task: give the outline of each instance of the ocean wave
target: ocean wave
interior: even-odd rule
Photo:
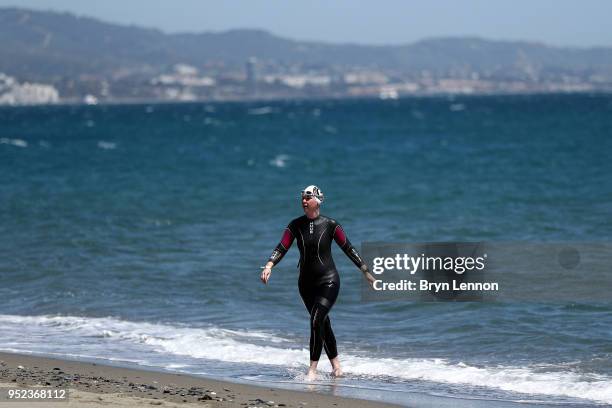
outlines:
[[[249,115],[264,115],[272,113],[277,112],[277,109],[274,108],[269,106],[263,106],[265,107],[253,108],[249,109],[248,112]]]
[[[293,347],[293,340],[262,331],[230,330],[213,326],[200,328],[159,323],[137,322],[127,321],[111,317],[95,318],[68,316],[30,316],[0,315],[0,330],[3,334],[3,343],[10,344],[12,349],[25,350],[18,344],[21,336],[38,338],[46,343],[53,342],[57,335],[69,336],[80,341],[115,342],[142,347],[161,354],[236,363],[244,363],[301,368],[308,359],[308,349]],[[524,394],[572,397],[607,403],[612,403],[612,377],[597,374],[573,372],[561,366],[489,366],[479,367],[463,363],[454,363],[438,358],[407,358],[401,359],[366,357],[344,352],[342,356],[345,374],[384,379],[415,380],[478,387],[483,387]],[[115,356],[97,358],[128,360],[130,356]],[[30,348],[35,346],[30,339],[27,344]],[[171,360],[164,365],[172,364]]]
[[[288,155],[284,154],[279,154],[269,161],[270,165],[275,167],[282,168],[286,167],[287,163],[287,162],[290,158]]]
[[[18,147],[22,147],[24,148],[28,146],[28,144],[26,140],[20,139],[0,138],[0,144],[6,144]]]
[[[98,141],[97,146],[99,148],[106,150],[111,150],[116,148],[116,143],[104,141]]]

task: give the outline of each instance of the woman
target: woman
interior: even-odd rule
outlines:
[[[332,238],[360,270],[371,285],[374,279],[356,250],[348,240],[341,226],[333,219],[320,215],[320,205],[323,200],[323,194],[317,186],[312,185],[305,188],[301,195],[302,205],[305,215],[291,221],[285,230],[280,242],[272,253],[261,274],[262,283],[267,284],[271,274],[271,270],[284,256],[296,237],[300,255],[299,268],[300,272],[298,284],[299,292],[310,315],[310,365],[308,373],[309,380],[315,378],[317,365],[323,348],[332,364],[332,375],[338,376],[342,374],[334,336],[328,314],[337,298],[340,286],[339,276],[332,258],[331,245]]]

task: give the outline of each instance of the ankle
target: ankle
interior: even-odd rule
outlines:
[[[338,356],[334,357],[336,358],[330,359],[330,362],[333,368],[339,368],[340,366],[340,362]]]

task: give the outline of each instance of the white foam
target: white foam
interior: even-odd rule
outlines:
[[[203,121],[204,124],[213,126],[218,127],[225,125],[230,125],[234,122],[223,122],[217,119],[210,117],[206,117]],[[212,143],[216,142],[216,137],[212,136],[208,138],[208,141]]]
[[[262,331],[231,330],[214,327],[198,328],[174,325],[126,321],[110,317],[104,318],[91,318],[68,316],[26,316],[0,315],[0,330],[3,346],[21,350],[35,346],[31,338],[40,339],[42,349],[61,333],[76,342],[96,344],[107,351],[113,343],[116,350],[127,351],[130,347],[147,353],[156,352],[158,356],[169,356],[164,365],[173,364],[171,355],[236,363],[245,363],[303,368],[308,360],[308,349],[291,347],[293,342],[289,339]],[[443,359],[414,358],[402,359],[365,357],[344,353],[342,357],[344,370],[347,374],[432,382],[491,388],[528,394],[582,398],[612,404],[612,379],[608,376],[572,372],[560,366],[538,367],[496,366],[478,367],[463,363],[452,363]],[[98,358],[129,360],[131,355],[99,355]]]
[[[270,165],[280,168],[282,168],[286,167],[287,161],[291,158],[287,155],[283,154],[280,154],[276,156],[271,160],[269,162]]]
[[[165,368],[173,370],[177,369],[189,367],[187,365],[183,364],[169,364],[165,366]]]
[[[24,148],[28,146],[28,143],[24,140],[20,139],[0,138],[0,144],[6,144]]]
[[[255,108],[249,109],[248,112],[249,115],[263,115],[275,112],[275,108],[274,110],[273,108],[268,106],[263,106],[265,107]]]
[[[583,375],[567,371],[561,372],[538,372],[536,367],[514,367],[510,366],[476,367],[462,363],[452,364],[442,359],[376,359],[348,356],[345,359],[346,371],[354,374],[392,376],[410,380],[423,380],[443,383],[481,386],[522,393],[551,395],[590,399],[605,402],[612,403],[612,378],[592,374],[587,378]]]
[[[98,141],[97,146],[102,149],[109,150],[115,149],[116,147],[116,143],[104,141]]]
[[[324,126],[323,130],[328,133],[332,134],[336,134],[338,132],[336,127],[329,125],[325,125],[327,126]]]

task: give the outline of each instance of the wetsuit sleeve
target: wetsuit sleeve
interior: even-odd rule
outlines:
[[[280,242],[277,246],[273,251],[268,261],[273,263],[275,266],[282,259],[287,252],[291,245],[294,239],[294,236],[289,227],[287,227],[284,232]]]
[[[360,269],[366,265],[355,248],[353,246],[347,238],[345,233],[340,225],[337,223],[334,229],[333,236],[334,240],[352,262]]]

